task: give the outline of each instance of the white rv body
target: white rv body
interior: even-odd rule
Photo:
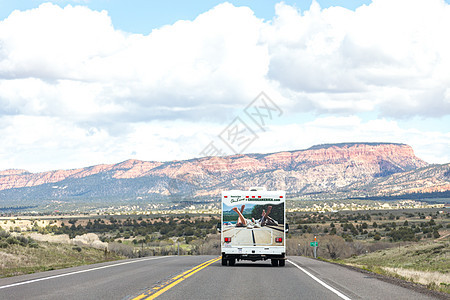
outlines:
[[[274,266],[284,266],[286,257],[286,233],[287,231],[285,201],[285,191],[267,191],[262,188],[253,188],[249,191],[238,190],[222,191],[221,235],[222,265],[234,265],[235,262],[241,260],[249,260],[253,261],[270,259]]]

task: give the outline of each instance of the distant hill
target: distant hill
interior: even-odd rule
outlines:
[[[279,189],[286,190],[288,194],[300,196],[309,195],[333,195],[337,193],[351,196],[393,194],[449,190],[449,165],[430,165],[414,155],[413,149],[409,145],[388,143],[343,143],[314,146],[305,150],[279,152],[268,154],[246,154],[221,157],[206,157],[180,161],[159,162],[151,161],[128,160],[117,164],[104,164],[78,169],[31,173],[24,170],[10,170],[0,171],[0,205],[33,205],[43,200],[75,202],[79,201],[96,203],[100,202],[135,201],[199,200],[216,199],[222,189],[246,189],[251,186],[265,186],[268,190]]]
[[[357,190],[361,193],[373,196],[381,196],[388,195],[394,198],[406,198],[398,196],[410,195],[410,198],[420,198],[420,195],[431,197],[441,195],[447,198],[450,191],[450,164],[436,165],[431,165],[421,168],[404,172],[396,173],[386,177],[375,178],[371,183],[367,184],[356,183],[348,187],[351,190]]]

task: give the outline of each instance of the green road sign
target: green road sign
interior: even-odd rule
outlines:
[[[318,242],[310,242],[310,246],[313,247],[317,247],[318,246]]]

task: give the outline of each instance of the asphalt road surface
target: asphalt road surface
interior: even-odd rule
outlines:
[[[429,295],[386,282],[369,275],[340,266],[302,257],[290,257],[285,267],[272,267],[270,261],[262,262],[239,262],[234,266],[222,266],[216,256],[173,256],[171,257],[151,257],[92,265],[0,279],[0,299],[155,299],[237,299],[409,299],[436,299]]]

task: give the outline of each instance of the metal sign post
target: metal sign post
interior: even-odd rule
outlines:
[[[314,258],[317,258],[317,240],[316,236],[314,236],[314,240],[315,244],[314,249]]]
[[[310,242],[310,246],[313,247],[314,247],[314,258],[317,258],[317,250],[318,244],[316,236],[314,236],[314,242]]]

